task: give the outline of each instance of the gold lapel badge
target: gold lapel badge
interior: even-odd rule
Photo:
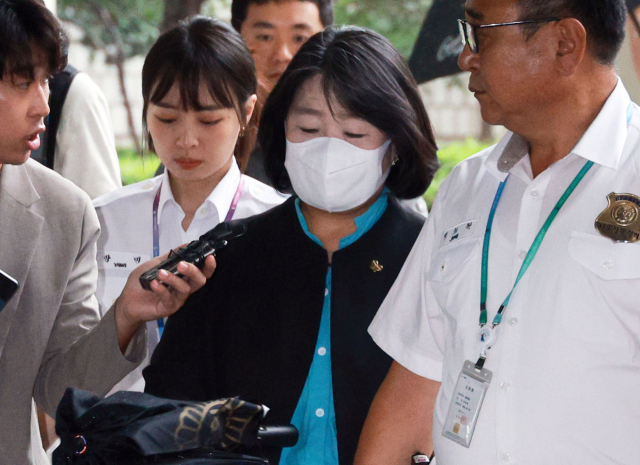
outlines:
[[[608,206],[599,216],[595,222],[595,227],[602,235],[611,239],[615,242],[632,243],[637,242],[640,238],[640,197],[632,194],[622,194],[612,193],[607,196]]]
[[[383,270],[383,265],[382,265],[376,260],[372,260],[372,261],[369,268],[375,273]]]

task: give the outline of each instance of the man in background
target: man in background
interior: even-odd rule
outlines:
[[[251,145],[256,144],[257,130],[262,106],[275,85],[301,46],[313,35],[333,23],[333,0],[233,0],[231,7],[231,24],[241,34],[253,56],[255,62],[258,81],[258,100],[253,118],[244,136]],[[271,182],[267,177],[264,164],[264,157],[260,147],[256,146],[248,160],[238,160],[241,168],[248,175],[270,186]]]
[[[231,8],[231,24],[242,35],[255,61],[258,80],[267,97],[301,46],[313,35],[333,23],[333,0],[233,0]]]

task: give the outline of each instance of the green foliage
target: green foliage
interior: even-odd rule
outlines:
[[[427,12],[433,0],[406,0],[402,1],[392,0],[336,0],[335,7],[335,24],[356,25],[369,28],[383,35],[389,39],[404,57],[408,58],[410,55]]]
[[[92,48],[106,51],[110,55],[117,54],[115,31],[119,36],[124,56],[126,58],[138,55],[145,55],[158,36],[159,25],[162,20],[164,3],[156,0],[58,0],[58,11],[61,19],[74,23],[83,29],[85,33],[84,43]],[[109,20],[99,13],[101,9],[108,12],[118,32],[109,27]]]
[[[438,151],[438,157],[442,165],[424,196],[430,210],[438,190],[442,182],[448,175],[455,166],[468,157],[493,144],[480,142],[469,137],[466,141],[450,143]]]
[[[86,32],[85,43],[95,49],[105,50],[110,54],[115,54],[115,41],[113,35],[98,12],[99,7],[107,10],[117,27],[125,58],[145,54],[158,36],[159,27],[162,22],[165,2],[157,0],[58,0],[58,11],[61,18],[79,26]],[[432,0],[406,0],[400,1],[378,0],[335,0],[335,24],[351,24],[370,28],[386,36],[396,46],[403,56],[409,57]],[[231,0],[207,0],[203,5],[202,12],[227,19]]]
[[[153,177],[160,163],[159,160],[155,154],[147,154],[143,156],[139,155],[135,150],[127,148],[118,148],[118,154],[123,184],[127,185]]]

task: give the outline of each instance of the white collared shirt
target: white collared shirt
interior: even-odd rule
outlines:
[[[234,158],[231,168],[199,208],[188,229],[184,231],[181,224],[185,214],[173,196],[167,172],[154,178],[127,186],[96,199],[94,203],[101,225],[101,233],[98,243],[97,259],[99,269],[97,294],[102,315],[108,310],[122,291],[130,272],[140,264],[153,258],[153,202],[161,185],[158,209],[159,249],[160,255],[198,238],[221,222],[225,220],[239,185],[242,176]],[[261,213],[284,202],[288,196],[279,193],[272,188],[248,176],[243,176],[243,188],[233,219],[240,219]],[[117,386],[117,390],[142,390],[141,369],[148,364],[148,358],[142,365]],[[157,323],[151,321],[148,325],[149,355],[154,350],[158,340]]]
[[[599,114],[572,152],[533,179],[527,145],[519,136],[508,133],[500,143],[459,164],[443,184],[429,218],[402,271],[369,329],[376,343],[403,366],[421,376],[442,382],[434,413],[434,442],[438,465],[553,464],[631,464],[640,461],[640,443],[637,432],[640,421],[640,400],[636,394],[640,383],[640,243],[615,243],[595,230],[594,221],[608,207],[607,196],[612,192],[640,195],[640,109],[631,102],[620,81]],[[480,350],[478,339],[482,244],[491,205],[500,182],[510,174],[494,220],[489,253],[487,310],[490,322],[513,285],[528,249],[554,206],[587,160],[596,162],[556,217],[531,265],[514,292],[499,329],[498,340],[489,352],[485,367],[493,372],[493,379],[484,402],[469,450],[440,435],[454,387],[465,360],[477,361]]]

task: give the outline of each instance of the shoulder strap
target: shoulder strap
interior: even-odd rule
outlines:
[[[72,82],[79,71],[70,65],[67,65],[64,70],[56,74],[50,82],[50,96],[49,100],[50,112],[47,124],[45,153],[43,164],[53,170],[56,143],[57,133],[61,117],[62,109]]]

